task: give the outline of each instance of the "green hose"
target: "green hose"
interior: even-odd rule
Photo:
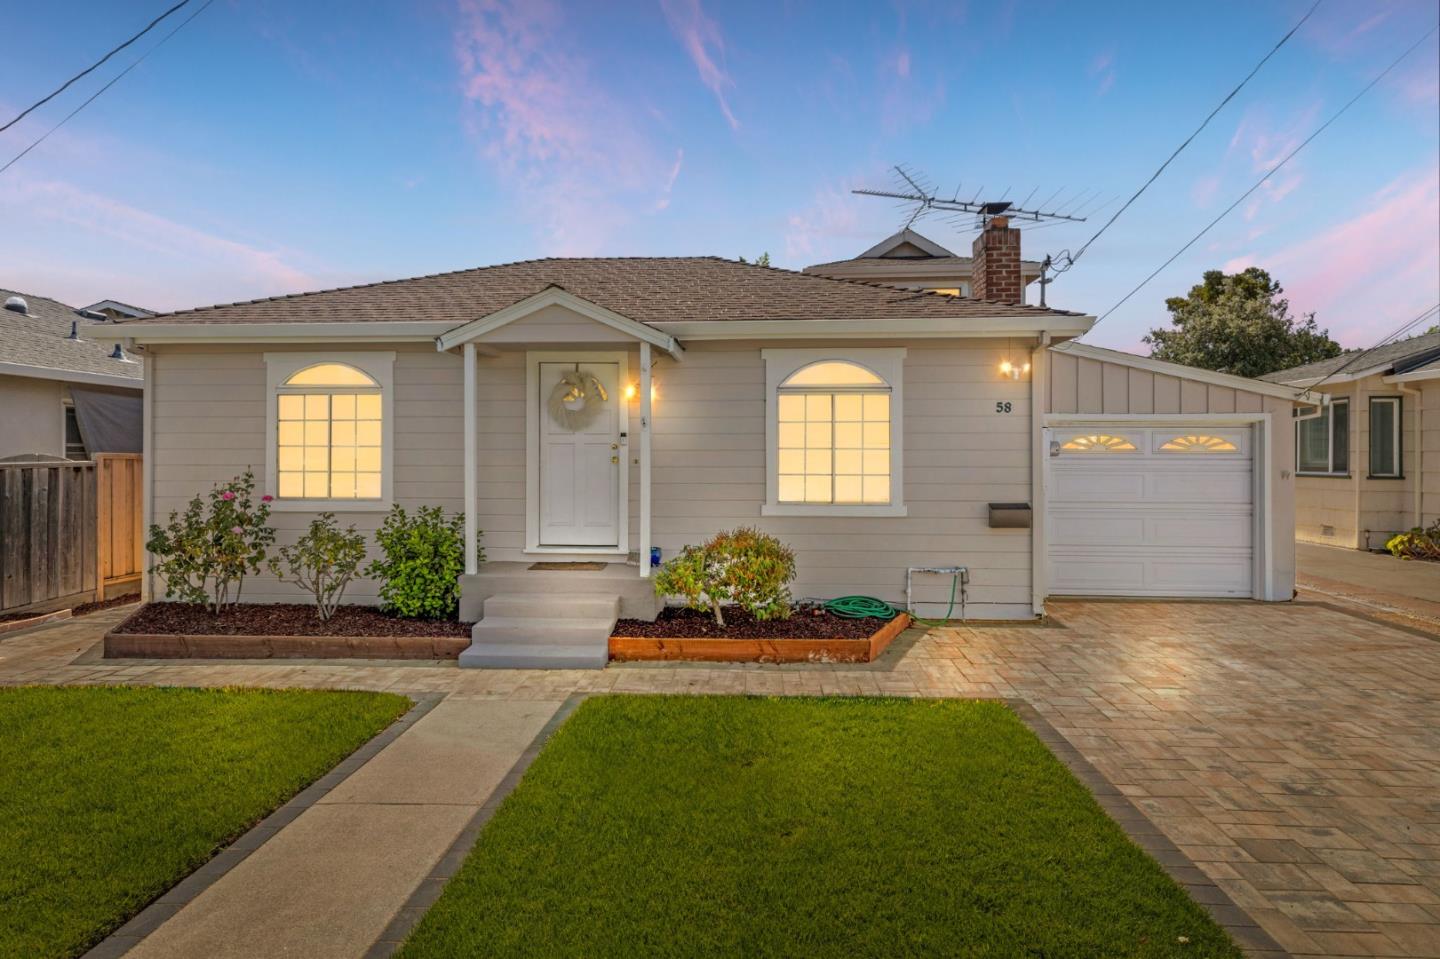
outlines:
[[[823,608],[839,617],[856,619],[872,617],[889,619],[905,611],[877,598],[860,595],[849,595],[824,602]],[[917,624],[932,627],[946,625],[953,611],[958,588],[959,577],[955,575],[952,579],[952,589],[948,608],[944,617],[940,619],[924,619],[912,615],[912,621]]]

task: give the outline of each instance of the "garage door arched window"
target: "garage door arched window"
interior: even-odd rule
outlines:
[[[1235,443],[1225,437],[1203,434],[1183,434],[1166,440],[1159,446],[1159,450],[1170,452],[1237,452],[1239,448]]]
[[[770,471],[765,515],[902,515],[899,438],[900,371],[904,350],[860,350],[829,355],[807,350],[766,350]]]
[[[1067,452],[1130,452],[1138,450],[1136,445],[1130,440],[1123,436],[1108,434],[1092,434],[1073,437],[1062,444],[1061,449]]]

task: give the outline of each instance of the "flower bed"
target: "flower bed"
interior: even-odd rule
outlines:
[[[202,604],[162,602],[144,605],[105,636],[105,657],[180,658],[320,658],[453,659],[469,645],[472,623],[444,619],[432,620],[400,618],[370,606],[340,605],[328,621],[320,621],[312,604],[240,604],[213,615]]]
[[[726,626],[720,627],[710,612],[671,607],[661,612],[654,622],[625,619],[618,621],[609,642],[610,659],[619,661],[670,660],[748,662],[868,662],[877,657],[910,623],[910,617],[903,613],[891,619],[875,618],[852,619],[837,616],[817,607],[800,608],[786,618],[760,620],[740,609],[725,609]]]

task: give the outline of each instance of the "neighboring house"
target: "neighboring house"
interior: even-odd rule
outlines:
[[[124,351],[120,331],[104,314],[76,309],[49,298],[0,290],[5,307],[0,312],[0,459],[32,454],[83,459],[99,452],[140,452],[142,363]]]
[[[983,619],[1030,619],[1052,592],[1098,595],[1220,595],[1282,600],[1292,597],[1294,544],[1289,525],[1290,390],[1106,352],[1051,353],[1046,347],[1086,332],[1094,317],[1010,302],[932,295],[700,256],[538,260],[167,314],[122,325],[146,353],[146,516],[159,522],[197,493],[253,467],[283,543],[324,509],[369,532],[392,504],[433,504],[465,514],[467,537],[482,535],[487,562],[462,576],[462,615],[485,618],[462,665],[600,664],[614,615],[654,616],[650,549],[667,558],[721,529],[752,524],[778,536],[797,553],[797,598],[865,593],[903,604],[909,567],[968,569],[954,614]],[[992,250],[986,289],[1019,270],[1019,237],[1000,218],[976,241]],[[913,573],[913,599],[920,614],[945,615],[953,580],[934,571]],[[296,591],[266,576],[246,581],[247,601],[295,601]],[[532,570],[535,561],[605,563],[601,570]],[[374,602],[377,584],[358,580],[348,598]],[[584,616],[571,630],[553,620]]]
[[[1019,230],[1001,235],[1017,243],[1018,268],[1007,275],[979,270],[979,278],[991,277],[993,290],[977,285],[975,263],[985,256],[983,246],[977,246],[975,257],[960,256],[907,227],[851,259],[807,266],[803,272],[834,278],[868,282],[951,295],[1016,302],[1024,302],[1024,288],[1041,276],[1041,263],[1033,261],[1018,260]]]
[[[1355,352],[1267,375],[1264,380],[1325,394],[1328,404],[1309,410],[1296,422],[1296,536],[1302,541],[1365,549],[1379,549],[1396,532],[1440,520],[1440,335],[1439,331],[1392,343],[1362,355]]]

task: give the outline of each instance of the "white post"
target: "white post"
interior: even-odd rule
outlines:
[[[640,507],[639,556],[640,576],[647,579],[650,575],[651,527],[651,475],[652,355],[650,343],[642,341],[640,345],[640,435],[639,439],[640,459]]]
[[[463,346],[464,377],[463,381],[464,479],[464,529],[465,573],[472,576],[478,572],[477,555],[478,550],[477,505],[477,449],[478,445],[477,424],[476,348],[474,342],[466,342]]]

